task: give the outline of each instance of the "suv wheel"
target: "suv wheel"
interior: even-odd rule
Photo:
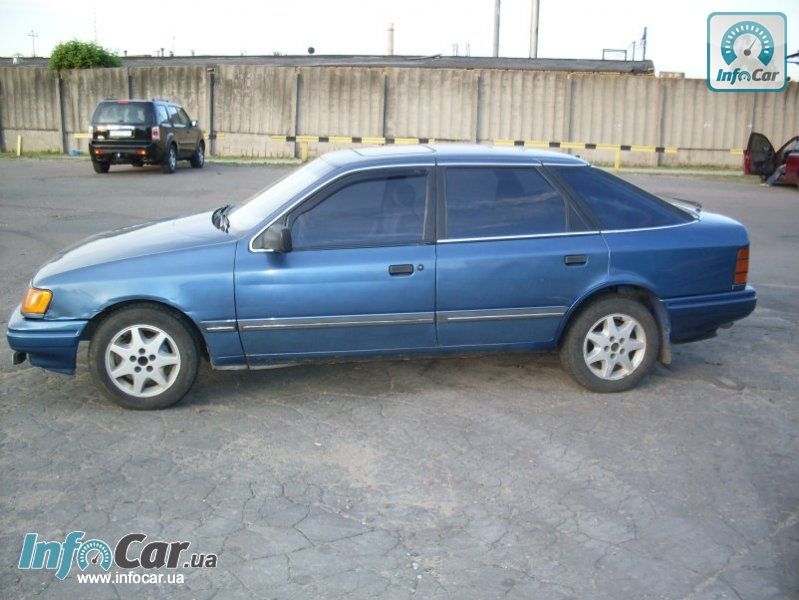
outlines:
[[[93,336],[89,347],[89,365],[93,376],[100,385],[105,395],[120,406],[131,409],[145,410],[165,408],[178,402],[188,391],[195,381],[199,362],[199,348],[194,336],[184,322],[166,309],[155,306],[139,305],[116,312],[102,322]]]
[[[177,165],[177,150],[175,144],[170,144],[162,166],[162,172],[167,174],[171,174],[175,172]]]
[[[106,162],[99,162],[91,161],[95,172],[99,174],[103,174],[108,173],[110,168],[110,164]]]
[[[198,168],[202,168],[204,164],[204,154],[205,148],[204,143],[201,139],[195,152],[192,156],[190,160],[191,167],[196,169]]]
[[[635,387],[651,368],[659,351],[660,341],[656,322],[647,308],[635,300],[618,296],[612,296],[594,302],[580,312],[570,324],[560,351],[561,361],[565,369],[582,385],[592,391],[605,393],[624,391]]]

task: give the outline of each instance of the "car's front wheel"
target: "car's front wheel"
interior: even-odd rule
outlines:
[[[651,368],[658,354],[660,343],[657,324],[648,309],[638,301],[620,296],[610,296],[594,302],[581,311],[569,325],[560,353],[563,366],[577,381],[591,391],[607,393],[624,391],[635,387]]]
[[[204,164],[204,156],[205,148],[204,143],[201,139],[197,147],[195,152],[192,156],[190,160],[190,164],[192,168],[202,168]]]
[[[177,167],[177,149],[174,144],[170,144],[168,148],[162,164],[162,172],[168,174],[174,173]]]
[[[200,354],[197,342],[184,320],[167,309],[151,305],[136,305],[113,313],[102,322],[92,337],[89,352],[89,365],[95,379],[109,398],[124,408],[144,410],[165,408],[179,401],[190,389],[196,378]]]

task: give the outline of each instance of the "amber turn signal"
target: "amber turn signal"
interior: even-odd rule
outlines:
[[[749,247],[747,246],[739,249],[737,254],[737,258],[733,285],[744,285],[747,283],[749,263]]]
[[[21,312],[26,315],[43,315],[47,310],[52,299],[52,292],[49,290],[31,287],[29,288],[24,301],[22,305]]]

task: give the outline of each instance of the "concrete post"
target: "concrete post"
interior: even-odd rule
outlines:
[[[61,145],[61,153],[67,153],[69,149],[68,146],[67,134],[65,130],[65,110],[63,96],[63,79],[59,73],[56,80],[56,100],[58,112],[57,114]]]
[[[16,153],[17,157],[20,157],[23,151],[23,139],[22,135],[18,135],[17,138]]]

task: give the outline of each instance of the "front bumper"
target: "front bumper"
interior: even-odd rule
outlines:
[[[164,158],[157,142],[147,142],[113,143],[93,142],[89,142],[89,153],[93,161],[98,162],[107,162],[111,164],[128,164],[134,162],[158,163]]]
[[[33,365],[62,373],[75,374],[77,350],[80,338],[88,322],[84,320],[62,320],[28,319],[23,317],[18,306],[9,318],[7,334],[8,343],[14,353],[13,357],[17,364],[27,357]]]
[[[721,293],[666,299],[662,301],[669,315],[671,334],[671,341],[675,343],[685,342],[701,339],[711,334],[718,328],[744,318],[753,312],[756,305],[756,293],[755,289],[747,285],[745,289]]]

